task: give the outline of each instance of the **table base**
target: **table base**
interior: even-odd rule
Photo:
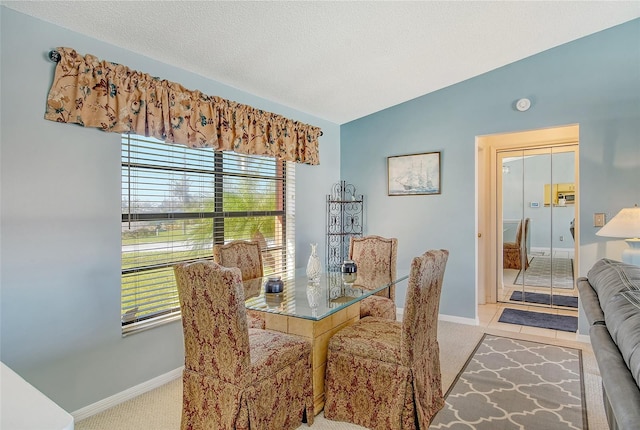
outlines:
[[[301,318],[270,313],[265,313],[266,329],[273,330],[305,337],[311,342],[312,346],[314,412],[317,416],[322,410],[325,402],[324,386],[328,347],[328,343],[331,336],[341,329],[354,323],[359,320],[360,310],[360,302],[357,302],[327,317],[317,321]]]

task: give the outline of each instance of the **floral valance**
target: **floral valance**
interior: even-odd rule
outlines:
[[[319,164],[318,139],[321,134],[320,128],[302,123],[246,105],[214,96],[208,96],[197,90],[189,90],[175,83],[132,70],[122,65],[100,60],[89,54],[82,56],[71,48],[57,48],[61,57],[56,67],[53,83],[48,95],[45,119],[99,128],[104,131],[123,133],[129,132],[191,147],[211,147],[217,150],[229,150],[245,154],[273,156],[284,160],[315,165]]]

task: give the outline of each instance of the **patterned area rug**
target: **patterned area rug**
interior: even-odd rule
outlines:
[[[573,259],[569,258],[563,258],[543,256],[536,256],[531,259],[529,267],[524,271],[519,271],[513,284],[522,285],[524,280],[526,286],[545,287],[550,287],[552,282],[554,288],[572,289],[574,287],[573,266]]]
[[[563,429],[588,430],[582,371],[582,356],[580,350],[485,334],[467,363],[446,395],[446,406],[437,414],[429,428],[453,430],[526,429],[537,429],[554,430]]]

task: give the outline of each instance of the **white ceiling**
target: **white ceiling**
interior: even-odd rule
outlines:
[[[434,1],[400,2],[361,1],[355,2],[296,1],[292,2],[192,1],[0,1],[7,7],[181,68],[338,124],[344,123],[445,87],[559,45],[639,17],[640,1]]]

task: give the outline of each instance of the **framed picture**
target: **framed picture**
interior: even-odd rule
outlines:
[[[388,196],[441,194],[440,177],[440,164],[441,152],[426,153],[387,157],[388,167]]]

